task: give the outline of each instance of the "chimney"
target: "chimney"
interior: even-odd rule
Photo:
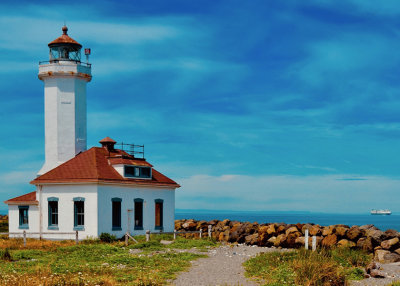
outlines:
[[[116,143],[116,141],[115,141],[109,137],[107,137],[99,141],[99,142],[102,146],[104,148],[108,151],[110,152],[114,150],[114,146]]]

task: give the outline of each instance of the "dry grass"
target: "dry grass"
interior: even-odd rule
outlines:
[[[275,252],[271,253],[264,253],[245,262],[246,276],[256,279],[263,280],[266,285],[303,285],[307,286],[316,285],[331,285],[335,286],[344,285],[346,280],[357,280],[363,278],[363,270],[359,267],[364,267],[371,259],[370,255],[359,250],[344,249],[339,248],[337,249],[324,249],[314,252],[302,249],[284,253]]]
[[[4,236],[0,238],[0,249],[5,249],[7,248],[11,250],[22,249],[36,249],[49,250],[53,250],[59,247],[75,245],[75,242],[71,240],[59,241],[41,240],[35,239],[31,239],[27,238],[27,245],[28,246],[24,247],[22,238],[11,239],[7,239],[9,238]]]

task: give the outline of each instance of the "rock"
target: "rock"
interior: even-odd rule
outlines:
[[[322,236],[327,236],[333,234],[334,226],[331,225],[331,226],[324,227],[322,231]]]
[[[395,230],[391,229],[389,229],[385,231],[384,234],[386,240],[391,239],[396,237],[400,237],[400,233]]]
[[[347,230],[348,232],[349,227],[343,226],[339,226],[335,227],[334,231],[337,236],[340,237],[345,237]]]
[[[346,237],[350,240],[355,241],[360,237],[362,233],[359,227],[357,226],[352,226],[346,233]]]
[[[368,252],[372,252],[374,248],[373,247],[372,241],[371,237],[365,238],[364,236],[357,241],[357,247],[362,249]]]
[[[374,260],[380,262],[384,263],[385,260],[384,257],[386,254],[390,254],[391,252],[387,250],[379,250],[375,251],[375,253]]]
[[[331,235],[327,235],[324,239],[323,237],[322,243],[321,241],[322,246],[327,247],[331,247],[335,245],[337,241],[337,236],[334,234],[329,234]]]
[[[255,233],[251,235],[247,235],[245,238],[245,243],[249,245],[256,245],[258,241],[258,238],[259,234],[257,233]]]
[[[260,246],[268,246],[266,247],[273,246],[271,245],[273,244],[269,243],[269,241],[270,235],[269,237],[268,233],[260,233],[258,239],[258,243],[256,243]]]
[[[160,240],[160,243],[164,245],[168,245],[173,243],[174,241]]]
[[[187,220],[186,222],[182,224],[182,227],[186,230],[193,231],[195,230],[197,225],[194,221],[195,220]]]
[[[273,236],[269,238],[267,242],[269,244],[272,246],[273,245],[275,245],[275,240],[276,242],[277,237]]]
[[[225,241],[226,243],[229,239],[229,237],[230,233],[229,230],[224,230],[226,231],[220,232],[218,240],[221,241]]]
[[[397,245],[398,247],[399,240],[400,239],[396,237],[388,240],[382,241],[381,246],[383,249],[387,249],[387,250],[396,248]]]
[[[304,224],[302,228],[301,229],[302,234],[305,235],[305,230],[308,229],[310,233],[310,229],[311,229],[313,225],[309,224]]]
[[[286,224],[278,224],[276,228],[276,232],[277,234],[281,234],[281,233],[285,232],[286,228]]]
[[[366,230],[371,228],[375,228],[376,229],[374,225],[370,224],[368,225],[363,225],[358,228],[361,230]]]
[[[221,222],[222,226],[229,226],[230,224],[230,220],[228,219],[226,219]]]
[[[258,233],[260,234],[267,233],[269,226],[262,226],[258,229]]]
[[[275,247],[282,246],[282,244],[284,244],[285,239],[286,241],[286,236],[285,234],[281,234],[277,236],[274,242],[274,245]]]
[[[299,231],[297,227],[295,226],[291,226],[293,227],[289,227],[286,231],[285,234],[287,235],[291,233],[297,232]]]
[[[301,233],[298,231],[294,232],[292,232],[287,235],[286,238],[284,245],[280,245],[289,248],[295,248],[296,246],[296,239],[301,236]]]
[[[379,270],[375,269],[372,269],[370,273],[370,276],[374,278],[385,278],[385,276],[383,272]]]
[[[394,251],[394,252],[400,255],[400,248],[399,248]]]
[[[370,274],[371,272],[371,270],[375,269],[379,269],[378,265],[377,263],[373,261],[374,262],[369,263],[366,267],[365,269],[367,274]]]
[[[400,255],[396,253],[387,253],[389,254],[384,254],[384,263],[391,263],[400,262]]]
[[[275,235],[276,233],[276,231],[275,224],[272,224],[268,225],[267,233],[270,235]]]
[[[354,248],[356,245],[357,244],[352,241],[345,239],[340,239],[342,240],[338,241],[337,245],[340,247]]]
[[[321,235],[322,231],[319,225],[313,225],[309,230],[309,235],[312,236],[317,236]]]
[[[372,242],[374,245],[378,245],[382,242],[384,235],[384,233],[378,229],[374,228],[369,228],[371,229],[366,230],[365,234],[368,239],[368,237],[372,238]]]

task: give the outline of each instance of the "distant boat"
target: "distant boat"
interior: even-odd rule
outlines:
[[[387,209],[383,210],[377,210],[373,209],[372,211],[371,209],[371,215],[391,215],[392,213],[391,211]]]

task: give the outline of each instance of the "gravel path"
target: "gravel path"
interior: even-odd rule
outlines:
[[[396,263],[381,264],[381,268],[380,271],[381,271],[385,274],[386,278],[369,278],[359,281],[352,281],[349,286],[376,286],[391,285],[389,284],[395,281],[400,281],[400,263],[398,262]]]
[[[191,285],[195,286],[200,285],[257,285],[255,282],[248,280],[244,277],[244,270],[242,263],[251,257],[263,252],[278,251],[278,249],[243,245],[232,246],[226,245],[208,251],[208,258],[202,258],[192,262],[192,268],[187,272],[181,273],[176,280],[172,281],[172,285],[180,286],[183,285]]]

